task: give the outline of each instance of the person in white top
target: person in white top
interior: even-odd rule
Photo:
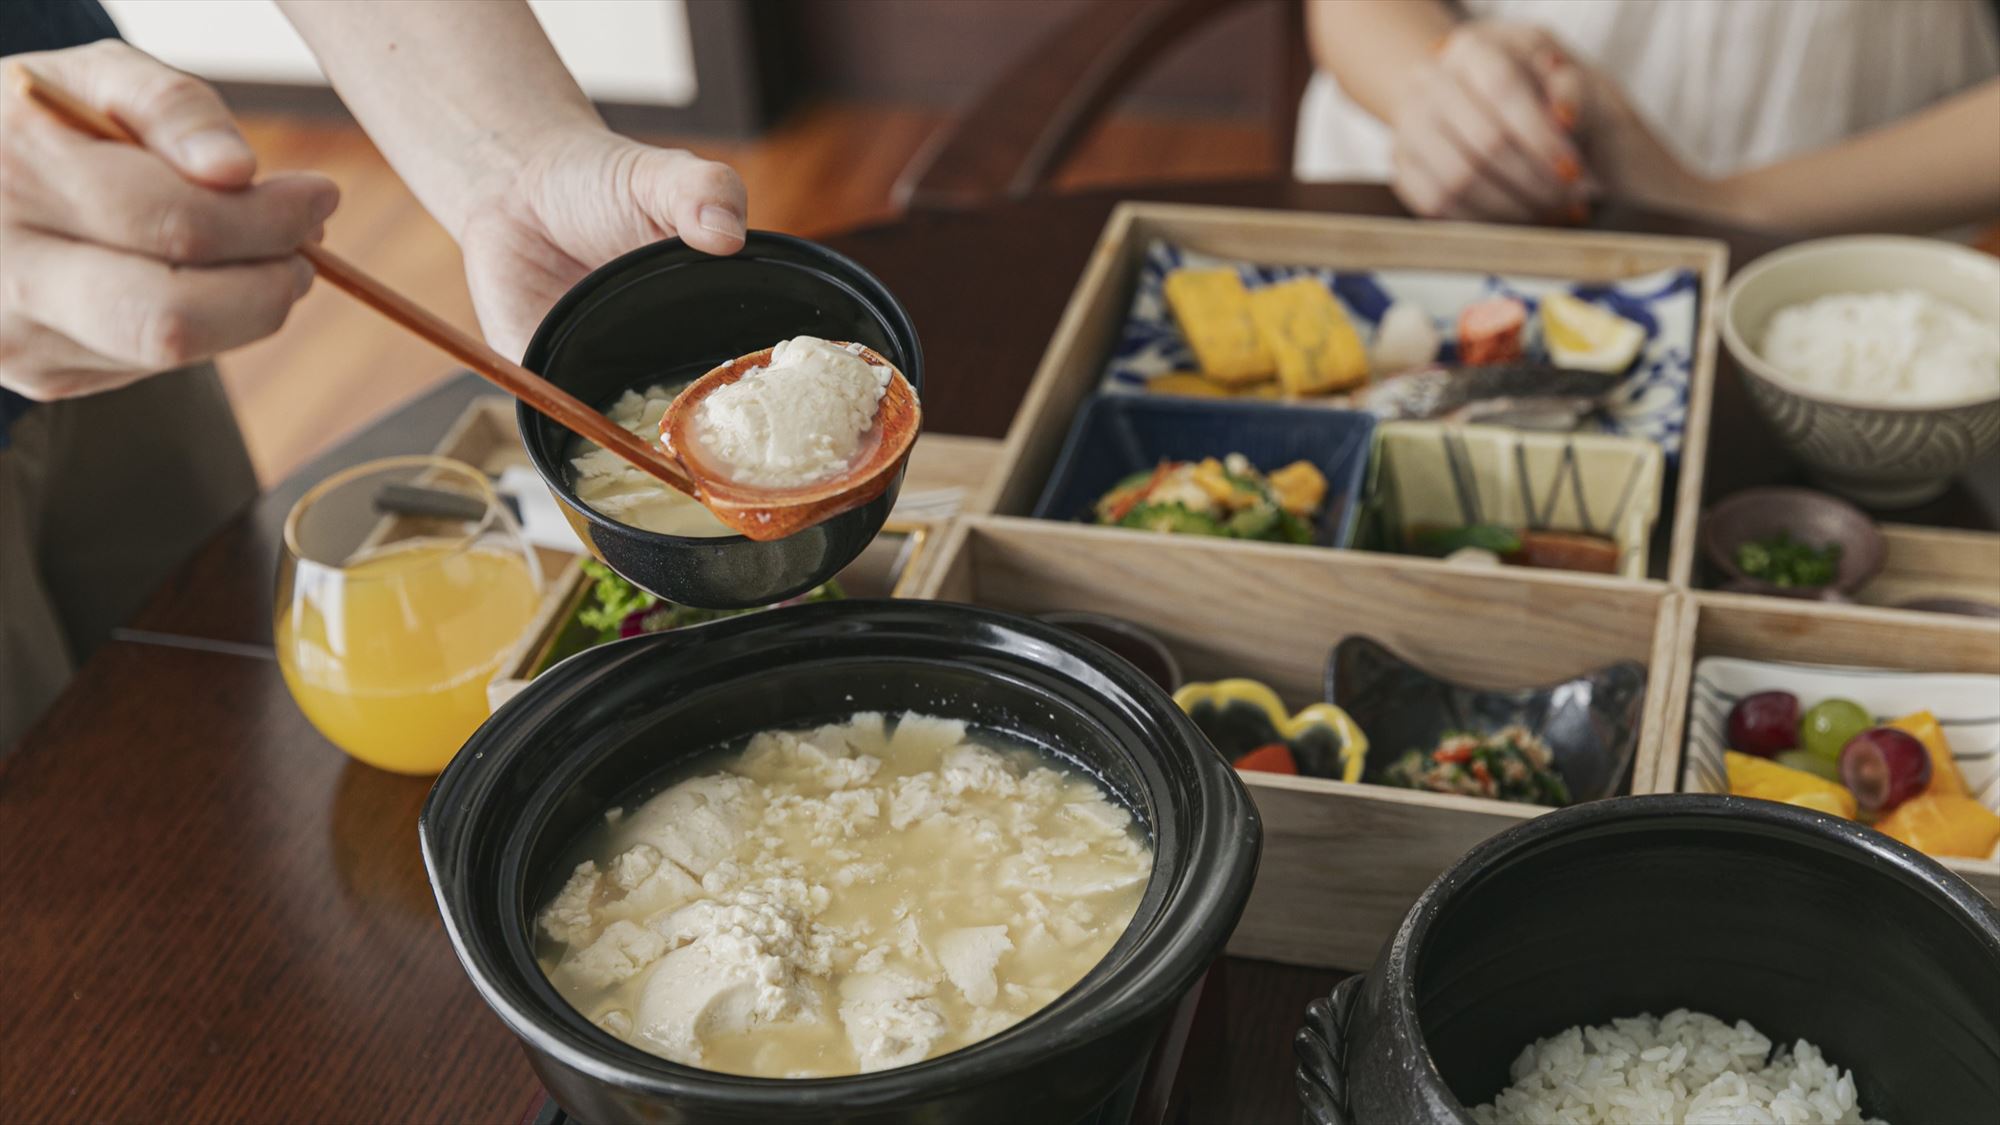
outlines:
[[[1302,105],[1295,172],[1303,180],[1386,180],[1409,209],[1424,216],[1511,221],[1574,221],[1599,193],[1742,224],[1801,230],[1930,229],[2000,214],[2000,9],[1990,0],[1460,0],[1308,0],[1308,25],[1318,72]]]

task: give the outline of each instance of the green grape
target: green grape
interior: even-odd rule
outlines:
[[[1837,762],[1816,756],[1806,750],[1787,750],[1776,755],[1775,760],[1778,764],[1813,774],[1829,781],[1840,782],[1841,778]]]
[[[1857,734],[1873,725],[1872,716],[1858,704],[1844,699],[1827,699],[1813,706],[1802,717],[1800,725],[1800,746],[1816,757],[1837,763],[1844,745]]]

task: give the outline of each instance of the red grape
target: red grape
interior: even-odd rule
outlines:
[[[1799,701],[1792,693],[1780,691],[1766,691],[1745,696],[1731,710],[1727,723],[1730,748],[1742,753],[1768,758],[1797,746],[1800,716]]]
[[[1932,778],[1932,764],[1929,755],[1918,740],[1901,729],[1878,727],[1860,732],[1846,743],[1839,758],[1842,781],[1853,793],[1861,810],[1872,813],[1887,812],[1924,790]]]

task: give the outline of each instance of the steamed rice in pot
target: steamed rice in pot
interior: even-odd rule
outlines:
[[[1480,1125],[1881,1125],[1861,1112],[1852,1073],[1828,1062],[1817,1046],[1803,1039],[1774,1051],[1772,1041],[1744,1020],[1730,1025],[1713,1016],[1680,1008],[1659,1019],[1646,1014],[1593,1027],[1573,1027],[1529,1045],[1510,1067],[1514,1084],[1470,1113]]]

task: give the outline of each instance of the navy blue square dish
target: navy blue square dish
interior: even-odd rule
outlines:
[[[1240,453],[1265,474],[1301,459],[1313,463],[1328,481],[1327,497],[1313,518],[1317,546],[1347,546],[1353,529],[1356,503],[1376,424],[1372,414],[1274,403],[1111,394],[1092,397],[1078,414],[1033,514],[1037,518],[1090,521],[1096,501],[1126,476],[1154,467],[1163,460],[1192,461]]]

